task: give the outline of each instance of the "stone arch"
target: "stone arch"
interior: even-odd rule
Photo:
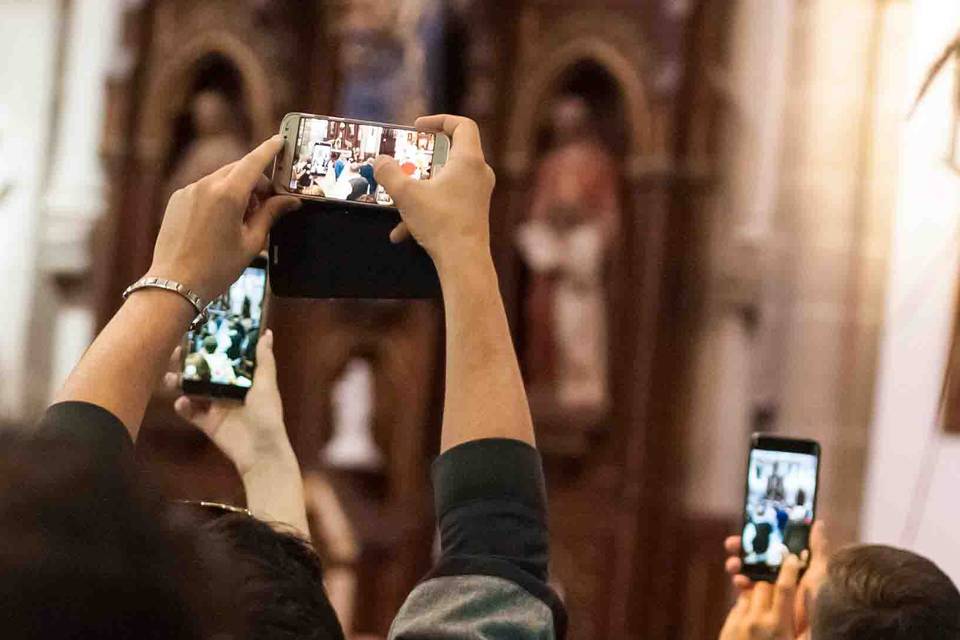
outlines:
[[[186,43],[154,76],[147,89],[144,110],[140,123],[136,149],[138,156],[145,160],[158,161],[166,157],[169,151],[171,129],[177,114],[181,112],[190,96],[193,73],[199,63],[210,56],[219,56],[235,68],[241,80],[243,103],[250,120],[252,133],[256,139],[266,138],[276,127],[269,75],[255,52],[238,37],[223,31],[205,33]]]

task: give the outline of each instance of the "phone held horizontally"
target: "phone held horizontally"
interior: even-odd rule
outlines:
[[[245,270],[238,280],[232,284],[226,293],[213,301],[207,306],[208,321],[187,334],[183,351],[182,384],[183,390],[187,395],[243,399],[252,385],[256,361],[256,346],[260,335],[267,281],[267,259],[259,256]]]
[[[786,438],[763,434],[753,434],[747,467],[741,551],[742,573],[754,580],[775,581],[786,552],[802,556],[809,547],[809,533],[815,517],[820,456],[820,445],[812,440]]]
[[[380,154],[393,157],[405,173],[415,179],[430,179],[446,163],[451,141],[444,133],[428,132],[398,125],[290,112],[284,118],[279,129],[286,145],[276,160],[272,184],[279,193],[288,193],[303,198],[330,201],[368,207],[395,207],[393,200],[375,178],[373,162]]]

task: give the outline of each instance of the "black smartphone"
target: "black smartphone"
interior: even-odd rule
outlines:
[[[815,518],[820,457],[820,445],[812,440],[786,438],[763,434],[753,434],[748,459],[745,492],[744,518],[741,547],[742,573],[754,580],[775,581],[784,557],[784,547],[798,556],[809,547],[809,533]]]
[[[282,216],[271,230],[269,251],[271,289],[274,296],[325,299],[345,298],[364,299],[427,299],[440,297],[440,281],[433,262],[421,246],[411,239],[398,244],[391,243],[389,233],[401,220],[396,209],[372,208],[362,211],[337,203],[306,200],[300,210]]]
[[[267,284],[267,261],[265,257],[257,257],[223,295],[211,302],[207,307],[208,319],[202,326],[188,333],[183,351],[182,382],[183,391],[188,395],[238,399],[242,400],[252,385],[256,363],[256,346],[260,335]]]

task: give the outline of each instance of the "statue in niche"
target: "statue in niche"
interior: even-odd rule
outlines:
[[[587,102],[574,94],[560,98],[552,107],[552,147],[538,164],[530,213],[527,221],[518,228],[515,239],[521,257],[531,272],[530,288],[526,299],[524,368],[533,397],[547,397],[558,409],[599,420],[609,411],[607,302],[605,298],[604,275],[608,252],[620,216],[618,200],[619,172],[615,159],[597,137]]]
[[[219,92],[211,90],[205,90],[197,93],[192,99],[189,110],[194,132],[194,136],[182,153],[171,174],[167,191],[170,193],[200,179],[222,167],[243,157],[247,151],[247,145],[241,132],[240,118],[226,96]]]
[[[321,454],[324,462],[334,468],[373,471],[382,469],[383,457],[373,438],[374,390],[372,365],[367,359],[358,357],[349,361],[343,373],[332,389],[333,435]]]

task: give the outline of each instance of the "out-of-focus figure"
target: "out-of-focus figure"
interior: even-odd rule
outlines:
[[[374,400],[374,376],[372,366],[368,360],[361,358],[353,358],[346,366],[342,375],[332,390],[333,418],[333,435],[329,443],[322,453],[323,460],[332,467],[337,468],[367,470],[377,470],[383,467],[383,456],[378,449],[373,437]]]
[[[168,186],[170,192],[196,181],[225,165],[242,157],[249,148],[239,132],[239,118],[226,97],[217,91],[206,90],[196,93],[190,106],[190,113],[195,134],[172,171]]]
[[[531,211],[528,219],[517,231],[516,242],[522,258],[532,273],[525,311],[527,346],[524,359],[525,370],[532,393],[552,396],[560,409],[599,418],[606,414],[610,405],[607,362],[607,306],[604,275],[609,246],[617,228],[619,173],[615,160],[596,135],[588,104],[580,96],[561,97],[552,108],[552,148],[544,157],[536,173]]]

